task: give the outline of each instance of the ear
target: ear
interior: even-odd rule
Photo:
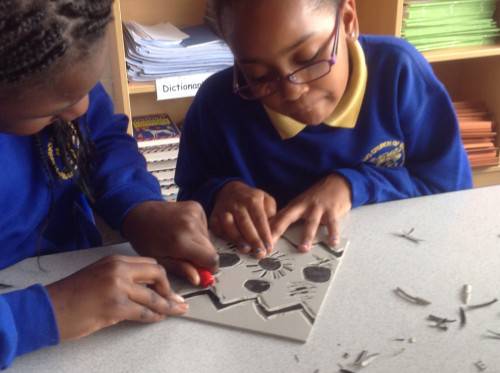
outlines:
[[[356,8],[356,0],[343,0],[343,10],[342,17],[345,30],[344,29],[347,38],[352,40],[356,40],[359,35],[359,26]]]

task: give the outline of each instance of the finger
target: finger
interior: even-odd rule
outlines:
[[[234,243],[239,242],[243,242],[242,237],[236,225],[235,218],[232,213],[226,211],[220,219],[221,224],[223,233],[222,238],[230,241]]]
[[[137,263],[128,266],[127,273],[133,281],[138,284],[144,284],[153,285],[155,290],[162,296],[165,298],[173,298],[178,297],[172,290],[168,281],[165,268],[159,264],[150,264]]]
[[[178,259],[192,263],[196,267],[200,268],[205,268],[215,273],[218,269],[219,263],[219,256],[217,251],[208,236],[203,235],[199,235],[192,239],[188,247],[184,248],[181,258],[177,257]]]
[[[209,220],[209,227],[210,231],[214,233],[217,236],[222,237],[223,233],[222,227],[219,219],[216,214],[212,214]]]
[[[247,242],[251,246],[253,254],[258,258],[264,257],[267,253],[266,246],[261,239],[248,210],[244,208],[245,209],[239,209],[233,213],[235,218],[235,222],[243,238],[244,242]]]
[[[276,215],[277,211],[277,207],[276,200],[268,194],[266,193],[264,197],[264,209],[268,219],[271,218]]]
[[[238,251],[241,253],[245,254],[249,254],[252,250],[251,246],[248,244],[244,242],[241,242],[237,244]]]
[[[210,219],[210,226],[209,224],[210,229],[216,236],[227,239],[223,233],[223,229],[219,218],[214,214],[213,214]],[[238,251],[244,254],[248,254],[251,250],[251,248],[247,243],[243,242],[239,242],[232,240],[228,239],[233,242],[237,244]],[[239,235],[239,231],[237,234]]]
[[[179,302],[171,298],[167,299],[163,297],[155,291],[143,285],[133,284],[129,291],[129,299],[133,302],[141,305],[147,308],[152,312],[161,315],[175,315],[187,309],[184,305],[185,301],[181,298],[183,301]]]
[[[192,285],[197,286],[200,284],[200,278],[198,272],[193,264],[185,261],[166,258],[165,259],[161,259],[161,263],[166,269],[170,274],[174,274],[182,278],[186,278]]]
[[[160,321],[164,320],[168,316],[176,316],[181,315],[187,311],[189,307],[186,303],[182,304],[175,304],[173,307],[169,308],[168,314],[159,314],[153,311],[149,308],[139,303],[137,303],[131,300],[124,311],[124,315],[123,320],[135,321],[145,323],[151,323]]]
[[[279,211],[276,215],[271,222],[271,226],[273,238],[274,243],[283,235],[290,225],[294,223],[299,220],[304,212],[304,207],[300,205],[296,205],[291,207],[287,207]]]
[[[141,256],[136,256],[114,255],[110,255],[100,260],[98,263],[122,262],[132,264],[157,264],[157,260],[154,258],[147,257]]]
[[[260,242],[262,242],[264,246],[263,247],[267,253],[271,253],[273,248],[273,239],[269,222],[269,220],[264,207],[264,199],[261,206],[255,206],[249,211],[250,217],[253,222],[253,225]]]
[[[335,246],[339,244],[340,242],[340,223],[339,219],[336,218],[334,214],[330,213],[329,212],[326,222],[327,229],[328,235],[328,244],[331,246]]]
[[[315,208],[304,218],[304,224],[302,242],[298,247],[298,250],[302,252],[306,252],[311,250],[313,240],[315,239],[318,228],[320,224],[323,212],[320,208]]]

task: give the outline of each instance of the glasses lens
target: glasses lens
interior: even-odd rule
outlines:
[[[290,80],[294,83],[307,83],[318,79],[326,75],[330,72],[331,68],[331,64],[327,61],[321,61],[316,63],[315,63],[305,67],[297,71],[292,75],[290,76]]]
[[[277,90],[275,82],[269,82],[267,83],[245,85],[238,88],[238,94],[242,97],[246,99],[257,99],[262,98],[268,96],[272,94]]]

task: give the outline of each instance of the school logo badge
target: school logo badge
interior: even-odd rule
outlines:
[[[405,162],[405,145],[402,141],[392,140],[391,141],[387,141],[380,144],[375,147],[363,158],[363,162],[370,163],[378,167],[384,167],[389,168],[402,167]]]

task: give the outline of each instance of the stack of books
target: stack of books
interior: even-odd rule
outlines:
[[[178,188],[175,184],[174,177],[179,148],[180,136],[180,130],[167,114],[133,117],[133,126],[134,136],[138,143],[139,150],[146,159],[148,171],[158,179],[162,192],[163,197],[167,200],[172,201],[177,199]]]
[[[124,35],[128,76],[130,81],[150,81],[163,78],[205,74],[212,74],[233,65],[234,58],[230,49],[224,41],[220,38],[206,25],[193,26],[179,29],[169,23],[165,23],[149,26],[130,21],[124,23]]]
[[[411,43],[420,51],[426,51],[443,48],[488,45],[496,43],[500,34],[500,30],[494,18],[497,4],[497,0],[405,0],[402,30],[402,36]]]
[[[472,167],[478,167],[497,166],[499,163],[498,148],[496,144],[497,135],[495,131],[495,125],[492,114],[489,113],[485,105],[481,103],[464,101],[454,103],[459,123],[462,139]]]

